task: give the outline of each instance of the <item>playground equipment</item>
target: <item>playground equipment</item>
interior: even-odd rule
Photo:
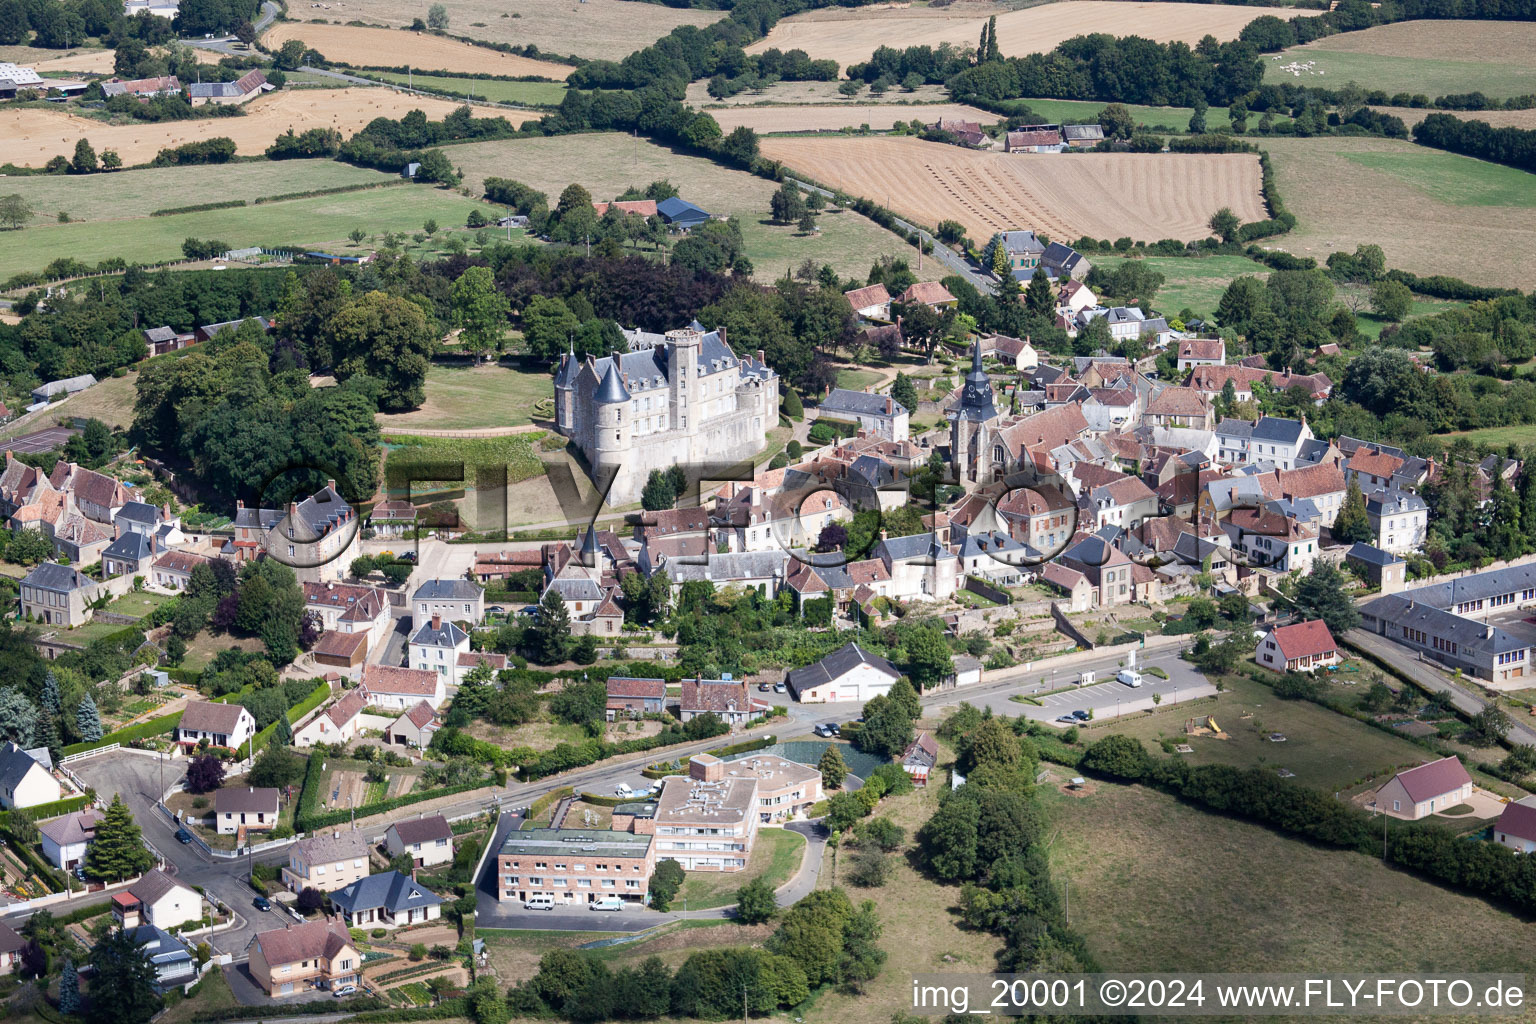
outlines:
[[[1218,739],[1227,739],[1228,735],[1222,731],[1213,716],[1201,716],[1186,720],[1184,727],[1187,736],[1211,736]]]

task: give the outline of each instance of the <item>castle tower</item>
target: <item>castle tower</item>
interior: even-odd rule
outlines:
[[[627,414],[631,396],[619,375],[616,362],[611,362],[593,397],[596,419],[592,450],[592,470],[594,479],[601,481],[612,475],[617,474],[610,492],[610,498],[619,498],[616,504],[627,502],[629,483],[624,465],[630,452],[632,437],[632,424]]]
[[[666,332],[669,382],[674,413],[674,427],[685,432],[697,432],[702,422],[702,384],[700,380],[700,362],[703,334],[692,327]]]
[[[571,347],[567,353],[563,355],[554,381],[556,428],[561,435],[569,436],[574,432],[575,416],[575,391],[579,367],[579,363]]]

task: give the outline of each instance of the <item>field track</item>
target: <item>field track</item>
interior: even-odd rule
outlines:
[[[1047,51],[1068,38],[1097,32],[1140,36],[1161,42],[1182,41],[1192,45],[1208,33],[1223,41],[1234,39],[1243,26],[1267,13],[1287,20],[1307,12],[1299,9],[1187,3],[1125,2],[1120,0],[1099,0],[1095,2],[1059,2],[997,15],[998,42],[1004,57]],[[904,48],[919,43],[936,46],[944,42],[974,50],[987,15],[951,13],[930,8],[874,11],[833,8],[785,18],[762,40],[746,48],[753,53],[772,48],[803,48],[813,59],[831,58],[843,65],[865,61],[881,45]]]
[[[349,136],[380,116],[396,118],[418,108],[430,119],[441,119],[462,104],[451,101],[405,94],[382,88],[349,88],[317,90],[284,90],[250,101],[246,116],[188,121],[111,125],[59,111],[43,109],[0,110],[0,137],[6,140],[7,158],[21,166],[40,166],[56,155],[71,155],[79,138],[88,138],[97,150],[115,149],[127,165],[148,162],[163,148],[221,136],[233,138],[241,155],[259,155],[279,135],[291,128],[298,133],[314,127],[332,127]],[[514,112],[504,112],[516,124],[521,118]]]
[[[392,67],[410,66],[419,71],[442,71],[515,77],[536,76],[557,80],[564,80],[575,68],[568,65],[516,56],[424,33],[338,25],[283,22],[273,25],[263,37],[262,44],[274,50],[290,39],[300,39],[330,60],[355,66]]]
[[[959,221],[978,243],[1001,229],[1032,228],[1058,239],[1129,237],[1148,241],[1169,238],[1192,240],[1207,237],[1209,216],[1226,205],[1243,221],[1261,220],[1267,215],[1261,198],[1258,159],[1252,155],[1118,154],[1035,155],[978,152],[906,138],[777,138],[762,139],[762,154],[827,185],[872,199],[931,227],[944,218]]]
[[[747,126],[761,133],[830,130],[866,125],[875,130],[889,130],[896,121],[909,122],[915,119],[928,123],[944,118],[971,120],[990,125],[1000,119],[998,115],[963,104],[884,105],[856,103],[845,105],[742,106],[706,111],[728,132],[739,126]]]

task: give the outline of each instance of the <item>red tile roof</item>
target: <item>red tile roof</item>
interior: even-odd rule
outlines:
[[[363,683],[371,693],[436,695],[439,677],[433,671],[381,665],[365,665],[363,672]]]
[[[1337,650],[1337,644],[1322,619],[1304,622],[1275,628],[1272,632],[1272,638],[1287,661],[1300,658],[1318,656]]]
[[[343,948],[353,948],[348,929],[339,917],[300,924],[292,924],[259,933],[253,941],[269,966],[279,966],[318,958],[333,959]]]
[[[607,682],[607,696],[612,697],[665,699],[666,694],[666,684],[664,679],[651,679],[628,677],[610,677]]]
[[[891,298],[884,284],[880,283],[848,291],[844,293],[852,308],[856,311],[873,306],[889,304]]]
[[[901,296],[899,301],[904,304],[918,303],[933,305],[957,302],[956,298],[940,283],[935,281],[913,283]]]
[[[311,651],[314,655],[335,658],[351,659],[366,643],[369,635],[365,632],[347,633],[329,629],[320,635]]]

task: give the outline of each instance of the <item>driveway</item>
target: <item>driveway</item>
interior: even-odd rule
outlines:
[[[237,1002],[246,1006],[273,1006],[279,1008],[333,999],[327,990],[312,991],[285,996],[269,997],[252,976],[246,963],[226,965],[222,970]],[[305,1019],[321,1019],[306,1014]]]

